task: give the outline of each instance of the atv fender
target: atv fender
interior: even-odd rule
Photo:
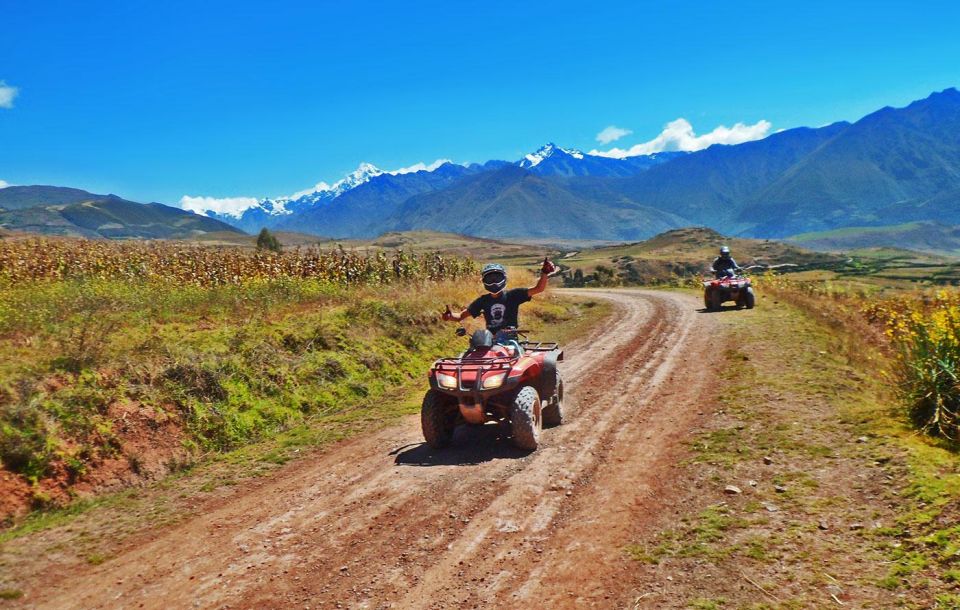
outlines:
[[[532,357],[528,355],[523,355],[516,363],[511,371],[507,380],[507,384],[514,385],[529,384],[538,389],[542,370],[541,361],[537,358]]]
[[[539,395],[546,400],[553,396],[556,389],[558,377],[557,366],[557,362],[563,360],[563,354],[562,350],[553,350],[544,356],[542,372],[540,376],[540,382],[537,387]]]

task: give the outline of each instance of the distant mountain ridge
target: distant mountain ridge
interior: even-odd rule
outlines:
[[[0,189],[0,227],[13,230],[65,236],[96,238],[154,238],[158,239],[189,238],[202,234],[223,231],[239,233],[238,229],[220,221],[177,208],[158,203],[143,204],[126,200],[114,195],[97,195],[78,189],[48,186],[11,186]]]
[[[259,224],[335,237],[371,237],[386,231],[413,229],[453,230],[486,237],[560,236],[583,239],[641,239],[667,229],[693,225],[709,226],[726,234],[760,237],[784,237],[803,232],[926,221],[960,224],[960,92],[949,88],[902,108],[884,108],[853,123],[839,122],[819,128],[802,127],[780,131],[765,138],[736,145],[717,145],[691,153],[669,152],[617,160],[549,143],[515,162],[494,161],[466,166],[445,164],[433,170],[393,176],[378,170],[335,195],[263,203],[266,213],[237,224],[250,232]]]
[[[567,149],[548,143],[533,153],[528,154],[516,162],[492,160],[482,164],[459,165],[446,161],[433,168],[412,172],[388,172],[364,162],[353,172],[331,186],[323,182],[310,189],[290,196],[260,199],[256,204],[237,214],[224,214],[207,210],[206,214],[249,232],[256,232],[262,227],[313,232],[319,235],[343,237],[374,237],[383,227],[383,217],[392,215],[396,206],[411,197],[448,187],[458,179],[480,173],[497,171],[507,167],[519,167],[537,175],[555,177],[626,177],[687,153],[671,152],[619,159],[590,155],[574,149]]]

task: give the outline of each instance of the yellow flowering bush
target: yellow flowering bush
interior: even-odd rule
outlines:
[[[936,292],[920,291],[906,291],[883,297],[852,288],[843,282],[797,280],[784,276],[765,274],[759,282],[764,289],[802,307],[827,324],[857,335],[861,339],[893,355],[892,378],[913,424],[930,434],[954,441],[960,441],[960,294],[955,290],[943,289]]]
[[[911,418],[917,426],[935,435],[955,441],[960,440],[960,296],[955,292],[943,290],[931,296],[892,299],[865,307],[866,315],[885,325],[885,331],[898,355],[895,371],[900,391],[909,409]]]

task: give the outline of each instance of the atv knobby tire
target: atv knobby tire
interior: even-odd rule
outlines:
[[[744,299],[744,304],[747,309],[752,309],[755,305],[755,295],[753,291],[752,287],[747,287]]]
[[[531,386],[523,386],[512,402],[510,409],[510,415],[513,443],[521,449],[532,450],[537,449],[542,425],[540,402],[540,398],[535,388]]]
[[[719,291],[713,291],[710,295],[709,301],[708,310],[713,311],[721,311],[723,301]]]
[[[542,410],[542,422],[544,427],[559,426],[563,421],[563,393],[564,389],[561,375],[557,371],[556,378],[556,388],[553,396],[550,401]]]
[[[424,397],[421,410],[421,420],[423,435],[426,442],[431,448],[438,449],[448,446],[452,439],[454,430],[456,426],[458,413],[456,399],[431,388]]]

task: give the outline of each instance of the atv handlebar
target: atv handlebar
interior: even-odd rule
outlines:
[[[503,332],[508,334],[520,336],[525,338],[530,331],[526,329],[521,329],[514,327],[505,327],[498,330],[497,333]],[[460,326],[455,331],[456,335],[461,337],[466,336],[467,332],[466,327]]]

